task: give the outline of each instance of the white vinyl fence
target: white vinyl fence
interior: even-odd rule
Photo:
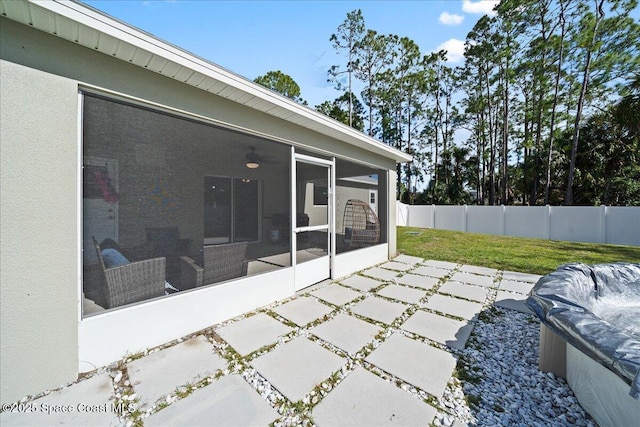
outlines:
[[[536,238],[554,240],[612,244],[640,246],[640,207],[611,207],[607,206],[593,207],[551,206],[481,206],[407,205],[397,201],[397,225],[471,232],[487,234]]]

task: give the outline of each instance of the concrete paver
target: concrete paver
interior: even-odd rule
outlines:
[[[343,426],[347,427],[356,426],[383,426],[414,425],[429,425],[437,412],[434,408],[388,382],[358,366],[326,397],[313,409],[312,415],[318,426]]]
[[[210,425],[231,426],[268,425],[279,418],[279,414],[250,386],[237,373],[226,376],[178,401],[166,408],[153,414],[144,420],[144,426],[193,425]]]
[[[362,291],[367,292],[370,290],[383,284],[383,282],[366,277],[355,275],[340,281],[343,284]]]
[[[392,261],[408,264],[414,265],[425,261],[424,260],[423,258],[401,254],[394,258],[393,259]]]
[[[398,274],[398,272],[380,268],[379,267],[375,267],[362,271],[362,274],[381,280],[385,281],[389,281],[395,278]]]
[[[380,265],[381,268],[403,272],[409,270],[414,267],[413,266],[409,264],[392,261]]]
[[[457,263],[443,261],[431,260],[427,260],[424,264],[424,265],[437,268],[447,269],[451,270],[457,267]]]
[[[460,321],[420,310],[418,310],[400,327],[409,332],[428,338],[452,348],[460,350],[464,348],[473,328],[473,324],[465,321]]]
[[[525,303],[527,296],[522,294],[508,292],[502,291],[498,291],[494,304],[499,307],[518,311],[527,314],[533,314],[533,312],[527,307]]]
[[[396,282],[401,284],[410,286],[417,287],[427,290],[431,289],[439,283],[440,279],[433,277],[424,276],[412,274],[405,274],[405,275],[396,279]]]
[[[441,396],[456,364],[456,358],[448,352],[414,340],[398,334],[393,334],[364,360],[375,365],[388,373],[396,376],[436,397]]]
[[[275,343],[279,337],[287,334],[293,330],[293,329],[279,322],[268,315],[263,313],[259,313],[255,315],[238,321],[217,330],[218,335],[234,348],[238,353],[244,356],[249,354],[257,350],[266,345]]]
[[[525,282],[535,283],[543,276],[533,274],[516,272],[510,271],[503,271],[502,275],[503,279],[513,280]]]
[[[226,361],[216,353],[213,346],[205,337],[200,335],[160,351],[156,351],[146,356],[128,363],[127,369],[132,386],[140,400],[141,407],[146,407],[151,405],[158,399],[163,396],[174,392],[177,386],[196,382],[214,374],[217,370],[226,368]]]
[[[367,318],[385,323],[390,324],[406,310],[407,306],[401,303],[388,301],[381,298],[374,297],[370,297],[359,302],[352,307],[351,311],[354,313]]]
[[[337,315],[332,319],[317,326],[310,330],[312,334],[330,343],[352,355],[354,355],[368,343],[372,341],[381,330],[381,328],[375,325],[351,316],[342,313]]]
[[[331,285],[325,286],[310,293],[311,294],[334,305],[341,306],[350,302],[362,296],[359,292],[344,287],[337,284],[333,284]]]
[[[442,278],[451,274],[452,270],[434,267],[428,266],[423,265],[411,271],[412,274],[416,274],[433,277],[438,278]]]
[[[383,288],[377,292],[378,295],[404,302],[411,304],[415,304],[427,294],[423,291],[413,288],[409,288],[405,286],[395,285],[391,284]]]
[[[452,281],[446,281],[438,290],[439,293],[444,293],[480,302],[484,302],[490,290],[486,287],[470,285]]]
[[[534,283],[517,281],[506,279],[502,279],[499,285],[499,289],[507,291],[519,293],[524,294],[528,294],[535,285]]]
[[[250,364],[278,390],[292,402],[296,402],[300,400],[318,384],[329,377],[334,372],[338,370],[347,360],[326,349],[304,337],[298,337],[253,360]]]
[[[309,297],[300,297],[274,308],[273,311],[288,320],[302,327],[328,314],[334,309]]]
[[[477,275],[477,274],[462,272],[456,272],[449,280],[481,286],[492,287],[494,283],[494,278],[489,276]]]
[[[122,424],[113,408],[113,385],[111,377],[107,373],[103,373],[77,383],[72,386],[51,393],[47,395],[22,405],[22,411],[13,412],[5,411],[0,414],[0,426],[51,426],[55,425],[98,426],[117,426]],[[104,408],[104,411],[91,411],[86,408]],[[52,412],[51,408],[68,408],[64,413],[61,409]]]
[[[423,306],[425,307],[440,312],[463,318],[463,319],[470,320],[474,318],[482,309],[482,304],[468,301],[457,298],[440,295],[434,295],[429,298],[428,302]]]
[[[459,269],[460,271],[465,272],[477,274],[481,275],[494,276],[498,273],[497,269],[478,266],[470,265],[462,265]]]
[[[287,398],[295,403],[326,379],[375,338],[382,328],[361,318],[390,324],[405,312],[409,305],[417,302],[444,277],[450,277],[427,302],[399,327],[404,331],[459,350],[464,348],[474,325],[471,320],[481,310],[491,288],[498,288],[495,306],[529,312],[524,303],[529,291],[540,276],[506,271],[498,284],[492,280],[500,274],[494,269],[436,261],[425,261],[420,258],[401,255],[383,265],[361,272],[378,279],[356,275],[337,283],[329,281],[309,287],[305,295],[273,308],[274,312],[299,325],[305,325],[332,312],[330,305],[341,306],[354,302],[348,311],[327,319],[309,331],[309,338],[324,340],[347,353],[330,350],[306,337],[307,332],[271,349],[248,363]],[[366,358],[368,369],[358,366],[319,402],[311,414],[320,427],[338,425],[428,425],[437,411],[420,399],[370,372],[368,368],[378,368],[437,397],[441,396],[455,364],[454,354],[404,335],[402,331],[387,338]],[[145,425],[193,425],[214,423],[221,425],[269,425],[281,416],[241,375],[228,374],[142,420]],[[188,383],[194,383],[227,367],[227,363],[204,336],[198,336],[173,346],[160,350],[127,364],[131,385],[143,409]],[[122,425],[128,421],[113,411],[114,393],[112,378],[106,372],[29,402],[40,408],[41,404],[74,406],[76,412],[47,415],[4,412],[0,414],[0,425]],[[216,329],[217,334],[244,357],[294,330],[265,313],[258,313]],[[77,404],[88,404],[108,408],[103,411],[78,411]],[[379,296],[368,293],[375,288],[379,288]],[[126,411],[135,411],[133,407],[122,407]],[[451,319],[452,315],[466,320]],[[426,310],[437,310],[441,315]]]

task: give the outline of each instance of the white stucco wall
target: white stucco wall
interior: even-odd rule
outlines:
[[[3,403],[14,401],[26,395],[57,387],[77,378],[78,294],[78,213],[77,209],[78,109],[77,84],[70,80],[0,60],[0,124],[1,175],[0,184],[0,251],[1,255],[0,278],[0,354],[2,378],[0,393]]]

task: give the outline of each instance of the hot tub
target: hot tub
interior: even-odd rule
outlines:
[[[526,303],[541,320],[540,368],[544,371],[551,371],[561,376],[566,372],[566,379],[583,408],[593,417],[600,426],[623,426],[640,425],[640,264],[620,263],[589,266],[584,264],[576,263],[562,266],[552,273],[541,278],[532,290]]]

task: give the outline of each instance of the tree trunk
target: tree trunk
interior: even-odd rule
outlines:
[[[559,86],[562,72],[562,67],[564,47],[565,27],[564,9],[565,5],[563,1],[560,0],[560,18],[561,28],[560,47],[556,77],[555,81],[554,94],[551,117],[549,143],[547,156],[545,192],[544,204],[548,205],[550,202],[551,172],[554,141],[555,123],[556,110],[558,101]]]
[[[597,35],[597,30],[601,21],[605,15],[603,8],[604,0],[600,0],[597,4],[597,17],[594,26],[591,42],[588,48],[586,57],[581,90],[578,100],[572,143],[571,156],[565,201],[565,205],[573,205],[573,184],[575,172],[575,168],[577,149],[579,139],[580,123],[585,96],[587,91],[590,72],[591,57],[593,48]]]
[[[508,81],[509,61],[507,56],[506,61],[506,67],[504,85],[503,116],[503,124],[502,147],[503,156],[502,161],[502,183],[501,194],[502,204],[508,204],[508,196],[507,192],[508,186],[508,177],[507,173],[508,167],[508,148],[509,118],[509,83]]]
[[[488,70],[485,70],[485,84],[487,99],[488,126],[490,158],[489,163],[489,205],[495,205],[495,139],[493,121],[493,115],[491,99],[490,85],[488,73]]]

